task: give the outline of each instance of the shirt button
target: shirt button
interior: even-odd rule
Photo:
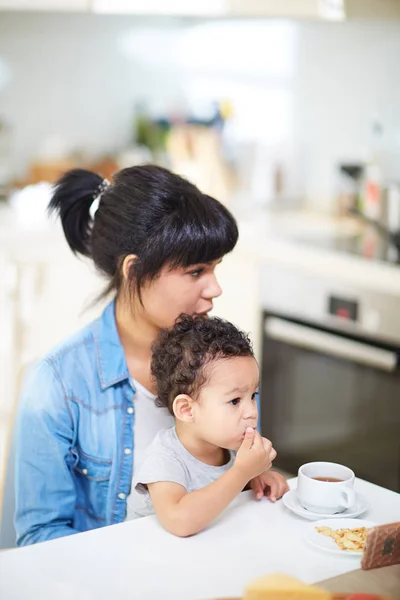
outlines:
[[[84,468],[83,470],[82,468],[82,474],[87,475],[88,474],[88,470]]]
[[[131,449],[127,448],[126,449],[125,447],[124,452],[126,455],[130,455],[131,453]]]
[[[127,495],[123,493],[119,493],[118,496],[118,498],[122,499],[120,500],[125,500],[126,496]]]
[[[133,414],[134,411],[133,407],[129,407],[127,410],[128,415],[129,414]]]

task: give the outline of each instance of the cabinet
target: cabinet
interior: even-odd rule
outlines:
[[[0,253],[0,329],[1,333],[0,338],[0,418],[9,412],[11,403],[10,400],[13,397],[15,380],[14,373],[16,354],[15,334],[16,308],[17,269],[13,264],[8,261],[5,253]]]
[[[72,11],[89,11],[91,4],[91,0],[0,0],[0,9],[18,11]]]
[[[78,259],[69,250],[61,230],[47,234],[41,231],[28,233],[11,224],[9,228],[2,227],[0,234],[0,428],[0,477],[1,481],[9,429],[23,369],[27,364],[44,356],[51,348],[98,315],[105,305],[105,301],[91,306],[91,302],[100,292],[104,283],[89,262]]]
[[[48,242],[42,237],[43,248],[38,252],[40,241],[36,245],[36,255],[33,247],[30,253],[16,252],[11,248],[0,252],[0,368],[0,420],[2,414],[3,419],[12,412],[16,394],[16,383],[23,366],[42,357],[54,346],[78,329],[99,315],[106,302],[93,304],[93,300],[98,296],[105,283],[88,261],[80,260],[71,253],[60,231],[59,237]],[[32,239],[25,245],[22,238],[19,244],[21,248],[34,246]]]

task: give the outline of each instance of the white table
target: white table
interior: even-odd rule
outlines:
[[[181,539],[164,532],[154,516],[25,548],[7,551],[0,555],[0,598],[6,600],[23,600],[39,598],[45,600],[197,600],[222,596],[239,596],[247,582],[255,577],[272,572],[283,572],[307,582],[312,583],[359,568],[361,560],[357,557],[326,554],[307,546],[303,539],[304,529],[311,523],[289,513],[280,501],[274,505],[265,499],[258,503],[252,499],[251,492],[244,492],[209,529],[191,538]],[[364,517],[380,524],[400,520],[400,495],[358,479],[355,488],[370,498],[372,505]],[[291,488],[297,480],[290,480]]]

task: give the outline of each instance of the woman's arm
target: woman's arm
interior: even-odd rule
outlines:
[[[23,546],[77,533],[72,526],[76,500],[75,486],[67,464],[72,442],[72,420],[65,399],[65,393],[53,366],[44,360],[34,368],[24,386],[20,401],[17,436],[16,461],[16,503],[15,526],[17,533],[17,544]]]

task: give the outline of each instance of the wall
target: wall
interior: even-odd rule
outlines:
[[[213,23],[173,20],[154,20],[115,16],[2,13],[0,19],[0,113],[14,126],[12,164],[14,172],[21,174],[29,161],[39,153],[55,155],[64,147],[74,147],[97,153],[123,148],[131,141],[135,102],[149,98],[153,112],[187,107],[204,111],[215,96],[232,98],[236,112],[229,134],[235,153],[242,158],[244,170],[259,201],[264,202],[269,193],[272,160],[284,164],[286,178],[286,195],[290,197],[305,196],[319,208],[329,207],[335,184],[335,165],[340,159],[358,160],[364,157],[369,145],[369,127],[373,118],[378,117],[384,125],[388,173],[396,177],[400,156],[400,23],[356,22],[342,24],[266,21],[218,21]]]

